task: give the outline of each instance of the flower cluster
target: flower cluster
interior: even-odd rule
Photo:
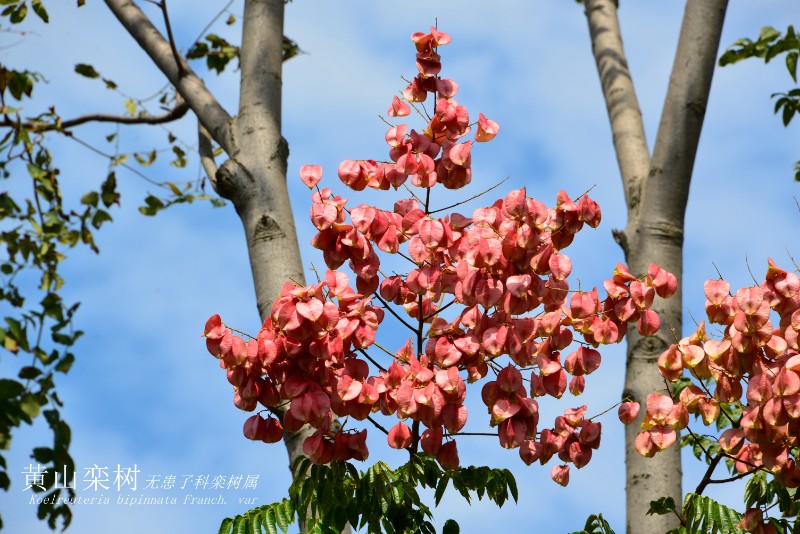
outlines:
[[[482,397],[502,447],[518,449],[523,462],[545,464],[555,455],[564,463],[551,471],[554,481],[567,485],[570,465],[585,466],[600,443],[601,424],[585,417],[587,406],[565,410],[551,428],[540,429],[538,396],[581,395],[588,376],[600,366],[599,346],[621,341],[632,323],[644,336],[655,333],[661,321],[651,308],[656,295],[667,299],[678,287],[674,276],[655,265],[639,279],[620,264],[604,285],[607,295],[570,288],[571,260],[564,252],[581,229],[600,225],[600,206],[585,194],[574,200],[560,190],[552,208],[528,196],[524,187],[467,216],[454,212],[441,216],[429,204],[434,186],[457,190],[472,181],[472,143],[491,141],[500,127],[482,115],[471,125],[467,108],[456,103],[457,83],[439,76],[442,64],[437,48],[450,42],[450,36],[433,28],[428,34],[414,33],[418,72],[400,97],[394,97],[386,115],[406,118],[414,107],[426,121],[419,132],[402,123],[386,132],[389,160],[348,160],[337,168],[341,183],[353,190],[416,187],[423,193],[395,202],[390,210],[364,204],[353,207],[329,188],[318,188],[323,172],[319,165],[302,166],[300,179],[313,190],[310,218],[317,231],[311,244],[321,251],[328,268],[324,280],[305,288],[286,284],[257,338],[245,342],[212,317],[205,328],[209,351],[219,358],[235,388],[234,403],[241,409],[253,411],[258,401],[268,409],[283,409],[283,426],[290,432],[308,424],[317,431],[305,441],[303,451],[316,463],[367,456],[366,430],[333,432],[332,416],[371,422],[386,433],[390,447],[429,453],[447,468],[459,467],[456,439],[467,421],[466,384],[495,376],[483,386]],[[379,363],[373,340],[386,310],[411,337],[394,353],[380,347],[392,359],[385,368]],[[274,442],[280,423],[255,415],[244,425],[247,438]],[[379,253],[402,256],[410,268],[406,274],[383,274]],[[377,413],[400,420],[385,430],[370,417]],[[346,264],[355,276],[355,290],[340,269]],[[423,105],[430,95],[434,103],[431,116]],[[463,140],[475,128],[473,140]]]
[[[724,417],[724,426],[731,426],[718,437],[721,454],[733,460],[736,471],[742,474],[765,470],[773,474],[778,481],[790,488],[800,486],[800,467],[797,456],[797,439],[800,429],[800,347],[798,341],[800,329],[800,277],[777,267],[770,258],[765,279],[758,286],[742,288],[732,295],[729,283],[721,279],[707,281],[704,286],[706,299],[705,307],[709,323],[722,326],[722,334],[719,340],[710,338],[703,321],[694,333],[671,346],[659,357],[658,364],[663,377],[670,382],[677,382],[687,372],[696,382],[683,388],[674,399],[665,395],[652,394],[646,399],[646,414],[635,446],[641,455],[651,456],[676,442],[676,431],[687,427],[690,414],[696,414],[706,426]]]

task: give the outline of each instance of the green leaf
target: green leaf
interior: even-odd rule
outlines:
[[[747,481],[744,494],[744,503],[747,508],[752,508],[764,494],[766,488],[762,484],[764,481],[763,473],[757,471],[750,480]]]
[[[12,12],[9,19],[11,23],[16,24],[22,22],[25,18],[27,14],[28,9],[26,3],[20,3],[16,10]]]
[[[457,522],[453,519],[449,519],[443,524],[442,534],[460,534],[460,528]]]
[[[175,145],[171,148],[176,157],[170,164],[178,168],[182,168],[186,166],[187,163],[185,150],[184,152],[179,146]],[[175,184],[171,184],[175,191],[177,191],[175,195],[180,195],[180,191],[173,185]]]
[[[145,199],[146,206],[139,207],[140,212],[145,215],[152,216],[165,207],[164,203],[159,199],[152,195],[148,195]]]
[[[86,64],[77,64],[74,69],[76,73],[86,77],[92,79],[100,77],[100,74],[96,71],[92,65]]]
[[[75,356],[71,353],[67,353],[55,366],[55,370],[62,373],[66,373],[69,371],[75,360]]]
[[[151,165],[156,159],[157,155],[157,151],[155,149],[147,154],[147,159],[138,153],[134,153],[133,155],[136,160],[141,166],[146,167]]]
[[[435,490],[434,499],[435,504],[438,506],[443,496],[448,484],[450,480],[450,473],[445,473],[443,477],[439,480]]]
[[[32,419],[38,417],[41,411],[41,405],[35,396],[31,394],[27,394],[21,399],[20,404],[20,409],[27,415]]]
[[[7,379],[0,379],[0,399],[7,399],[16,397],[20,395],[25,389],[23,385],[15,380]]]
[[[573,534],[615,534],[608,523],[601,514],[596,515],[592,514],[587,519],[583,531],[570,533]]]
[[[286,61],[296,56],[302,52],[297,43],[285,36],[283,37],[282,56],[282,61]]]
[[[788,126],[792,119],[796,110],[795,106],[791,102],[787,102],[783,107],[782,119],[784,126]]]
[[[204,57],[208,54],[209,50],[208,45],[202,42],[196,42],[192,47],[187,54],[187,59],[198,59]]]
[[[274,507],[269,507],[266,512],[262,518],[264,524],[269,534],[277,534],[276,521],[276,515]]]
[[[21,379],[34,379],[38,376],[42,374],[42,370],[33,366],[25,366],[19,371],[18,376]]]
[[[683,513],[687,530],[693,532],[702,532],[712,534],[730,534],[743,532],[737,526],[743,515],[719,503],[708,497],[689,493],[684,500]]]
[[[131,99],[130,98],[125,100],[124,105],[125,108],[129,115],[134,116],[136,115],[137,106],[135,102]]]
[[[518,502],[518,490],[516,482],[514,477],[511,471],[507,469],[503,469],[502,472],[505,479],[506,484],[510,491],[515,503]]]
[[[54,461],[54,451],[50,448],[42,447],[38,447],[33,449],[31,456],[38,462],[42,464],[48,464]]]
[[[402,506],[404,502],[404,493],[402,484],[396,484],[390,486],[392,496],[394,503],[398,506]]]
[[[35,14],[42,20],[46,23],[50,22],[49,21],[49,17],[47,12],[41,3],[41,0],[32,0],[32,7]]]
[[[395,530],[394,527],[387,517],[381,517],[381,522],[386,533],[387,534],[395,534]]]
[[[764,26],[760,31],[759,38],[759,42],[767,43],[772,41],[780,37],[781,33],[774,28],[770,26]]]
[[[288,527],[293,517],[287,515],[284,509],[279,506],[275,506],[275,515],[277,522],[278,527],[285,533],[289,532],[288,531]]]
[[[674,383],[672,387],[672,397],[677,400],[683,390],[684,389],[692,384],[692,381],[690,377],[683,376]]]
[[[104,210],[98,210],[93,217],[91,223],[94,228],[99,229],[103,223],[107,222],[112,221],[112,217]]]
[[[646,515],[664,515],[669,513],[675,510],[675,500],[671,497],[663,497],[655,501],[650,501],[650,507]]]
[[[246,518],[242,516],[237,515],[234,519],[233,523],[232,532],[234,534],[246,534],[247,524]]]
[[[91,191],[81,197],[81,203],[89,206],[96,207],[99,199],[99,194],[95,191]]]
[[[174,195],[179,196],[182,194],[180,190],[174,183],[170,182],[166,182],[166,184],[170,189]]]
[[[792,52],[786,55],[786,65],[791,77],[796,84],[797,82],[797,70],[798,56],[798,52]]]
[[[115,204],[119,205],[119,200],[120,196],[116,189],[117,184],[115,172],[110,172],[101,186],[101,198],[105,207],[108,208]]]

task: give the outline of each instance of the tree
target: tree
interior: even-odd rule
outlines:
[[[628,209],[628,221],[624,230],[615,232],[615,239],[623,250],[633,273],[641,276],[650,262],[656,261],[682,280],[684,220],[693,168],[706,108],[728,0],[716,2],[687,2],[672,72],[652,157],[646,142],[641,114],[622,46],[621,34],[616,15],[617,3],[611,1],[585,2],[593,48],[607,106]],[[634,427],[628,427],[626,436],[627,504],[627,532],[662,532],[674,525],[674,518],[667,516],[645,516],[650,502],[662,495],[681,499],[680,450],[672,449],[670,456],[660,455],[658,461],[645,461],[633,448]],[[662,377],[654,371],[653,362],[668,346],[674,333],[682,330],[682,304],[680,290],[674,300],[657,303],[656,308],[665,320],[659,337],[639,340],[634,332],[628,340],[628,357],[624,396],[641,403],[647,394],[661,387]]]
[[[392,73],[396,73],[397,71],[402,69],[402,67],[400,63],[394,65],[389,69]],[[326,79],[328,79],[339,80],[334,75],[333,76],[329,70],[326,75]],[[418,20],[415,20],[413,25],[410,25],[411,28],[414,28],[418,26]],[[410,33],[410,28],[408,31],[402,30],[404,31],[397,32],[400,33],[404,37],[406,33]],[[575,175],[576,173],[573,171],[572,171],[565,173],[569,175]],[[576,102],[578,109],[582,109],[580,103]],[[504,124],[508,124],[510,122],[505,120],[501,120]],[[314,134],[311,129],[310,128],[306,131],[308,132],[312,132],[310,135],[314,135]],[[336,139],[338,140],[334,140],[334,142],[341,142],[341,140]],[[483,106],[486,110],[490,108],[487,106]],[[585,173],[582,170],[581,172],[576,174],[583,174]],[[224,280],[220,282],[222,284],[226,284]],[[188,42],[188,39],[184,39],[183,43],[184,42]],[[393,43],[396,40],[392,38],[391,42]],[[515,174],[522,175],[522,174],[523,173],[519,172]],[[395,84],[392,84],[392,88],[394,88]],[[336,156],[331,156],[331,160],[332,159]],[[313,56],[312,54],[312,59],[316,59]],[[297,147],[297,143],[293,146]],[[194,30],[195,32],[197,27],[196,26]],[[536,19],[532,18],[530,19],[534,20]],[[315,53],[319,54],[319,51]],[[585,98],[582,95],[581,98]],[[300,147],[300,150],[302,150],[302,147]],[[518,151],[521,153],[522,151],[523,150]],[[590,174],[588,172],[584,174]],[[364,107],[367,108],[366,104]],[[379,123],[377,126],[380,127]],[[415,19],[418,17],[414,17]],[[301,40],[301,44],[303,44],[302,42]],[[337,84],[333,84],[331,85],[335,85]],[[350,113],[352,114],[352,110]],[[552,146],[550,145],[548,144],[548,146]],[[373,108],[375,107],[374,105]],[[592,106],[587,106],[590,107]],[[343,152],[345,151],[340,151]]]
[[[283,1],[248,0],[244,5],[242,45],[231,52],[239,61],[241,80],[238,114],[233,118],[209,91],[176,48],[166,2],[155,3],[163,13],[164,36],[134,2],[108,0],[107,7],[168,80],[175,92],[175,108],[161,118],[138,115],[132,102],[131,116],[91,115],[63,121],[53,110],[34,118],[26,117],[6,102],[30,97],[38,74],[22,71],[3,69],[5,145],[10,153],[4,165],[10,167],[18,160],[26,163],[34,185],[35,210],[26,212],[12,196],[4,195],[5,216],[24,223],[22,231],[15,229],[3,235],[9,257],[3,273],[12,277],[25,268],[32,247],[25,248],[29,240],[38,246],[32,261],[42,272],[41,289],[46,292],[41,311],[23,312],[20,321],[13,317],[7,320],[8,328],[3,331],[6,349],[14,353],[20,349],[34,355],[34,364],[20,371],[19,378],[25,380],[37,379],[37,392],[15,380],[7,379],[1,383],[9,417],[4,422],[3,437],[10,436],[10,429],[38,415],[40,405],[62,406],[52,388],[53,371],[66,372],[74,358],[69,352],[58,360],[58,351],[47,355],[40,342],[49,318],[56,323],[51,327],[53,342],[70,347],[81,333],[67,337],[61,332],[68,325],[75,308],[65,309],[57,292],[61,283],[56,271],[61,257],[56,245],[81,241],[95,248],[88,223],[97,228],[111,216],[97,206],[100,200],[106,209],[119,202],[113,172],[102,186],[101,195],[89,193],[80,200],[88,207],[82,216],[63,212],[55,167],[41,135],[49,131],[71,135],[71,129],[91,121],[121,124],[157,124],[181,118],[189,108],[198,119],[198,152],[215,192],[233,203],[245,229],[259,310],[263,318],[265,307],[284,279],[303,280],[303,273],[285,177],[288,146],[281,134],[281,66],[286,54],[283,32]],[[34,451],[36,462],[53,463],[49,473],[75,472],[75,465],[68,453],[69,429],[60,419],[56,408],[44,412],[56,436],[54,448]],[[59,515],[68,526],[71,516],[69,505],[51,503],[62,495],[56,488],[40,506],[39,513],[54,529]],[[28,9],[27,2],[13,2],[2,12],[13,25],[24,21]],[[13,280],[2,294],[9,304],[20,309],[26,304]],[[38,1],[31,3],[32,11],[45,22],[50,19],[44,6]],[[164,204],[151,195],[143,212],[152,215]],[[90,78],[100,77],[91,65],[79,64],[75,71]],[[291,460],[299,455],[292,433],[285,436]],[[213,143],[229,158],[217,168]],[[27,333],[28,324],[39,328],[37,341],[29,343]],[[209,67],[216,56],[194,49],[194,57],[209,57]],[[2,487],[7,490],[10,478],[3,472]],[[80,231],[68,228],[79,217]],[[173,192],[179,200],[183,193],[173,185]],[[176,154],[180,160],[185,153],[177,146]],[[40,205],[43,201],[51,204],[46,212]],[[103,79],[108,87],[116,86],[113,81]],[[74,496],[74,490],[64,488],[67,495]],[[31,477],[39,477],[38,465]]]
[[[412,34],[418,72],[387,110],[389,160],[346,160],[338,166],[338,178],[354,194],[369,188],[380,191],[405,189],[394,203],[348,205],[335,183],[320,187],[323,171],[319,165],[302,165],[299,177],[313,192],[310,219],[318,231],[310,243],[322,252],[328,270],[310,285],[287,281],[258,333],[241,336],[215,313],[203,328],[208,351],[218,359],[234,389],[233,405],[252,414],[244,423],[243,435],[252,441],[277,442],[284,431],[297,431],[307,424],[315,430],[302,443],[309,478],[296,480],[284,501],[256,508],[223,523],[221,531],[286,528],[287,520],[310,509],[308,530],[316,532],[366,526],[369,531],[433,532],[430,510],[421,502],[416,488],[430,486],[439,502],[449,482],[469,501],[471,490],[502,505],[510,493],[517,499],[516,485],[509,472],[460,466],[457,444],[474,436],[494,436],[494,432],[462,432],[468,420],[467,395],[482,384],[481,397],[502,448],[517,449],[524,464],[558,462],[550,469],[553,482],[567,486],[571,466],[586,467],[600,443],[602,424],[587,413],[587,405],[563,410],[552,425],[540,418],[538,398],[583,395],[587,378],[601,365],[600,347],[621,342],[630,328],[645,337],[657,333],[661,319],[651,308],[656,294],[667,300],[677,291],[677,278],[653,263],[637,279],[620,263],[603,283],[604,293],[569,282],[574,263],[564,252],[581,229],[600,225],[601,208],[585,193],[574,199],[560,190],[551,209],[519,188],[465,216],[460,207],[491,192],[495,187],[447,205],[472,179],[472,147],[495,139],[500,125],[481,114],[471,122],[469,109],[456,101],[459,83],[442,75],[441,47],[451,43],[450,35],[434,28]],[[368,430],[384,432],[390,448],[406,450],[410,462],[392,471],[379,463],[360,476],[348,461],[369,458]],[[385,317],[411,337],[399,336],[378,336]],[[423,120],[413,128],[412,107]],[[355,279],[354,285],[343,268],[345,263]],[[334,416],[347,422],[336,426]]]
[[[719,65],[724,66],[734,64],[744,59],[755,57],[763,58],[766,64],[773,59],[785,55],[785,64],[789,74],[794,82],[797,83],[797,66],[800,53],[800,41],[793,26],[789,24],[785,35],[769,26],[762,28],[756,41],[746,38],[740,39],[720,57]],[[774,112],[781,115],[783,124],[788,127],[795,115],[800,112],[800,89],[795,88],[783,93],[773,93],[771,98],[776,99]],[[800,181],[800,162],[795,162],[794,167],[796,181]]]

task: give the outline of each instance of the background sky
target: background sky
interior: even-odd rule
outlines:
[[[85,467],[139,467],[139,491],[104,491],[112,505],[75,505],[72,533],[215,532],[221,519],[252,508],[238,499],[258,496],[257,505],[281,499],[290,481],[284,447],[249,442],[240,435],[245,415],[232,405],[231,389],[200,337],[206,317],[219,312],[227,323],[254,333],[259,327],[242,230],[233,209],[199,204],[172,208],[150,219],[135,210],[152,187],[135,174],[119,169],[122,207],[111,212],[115,220],[96,235],[101,254],[75,249],[64,265],[65,300],[82,302],[76,325],[87,332],[77,346],[78,358],[71,372],[56,382],[73,432],[72,452],[78,468],[78,496],[92,496],[82,488]],[[559,188],[575,196],[589,189],[604,211],[601,227],[581,234],[568,252],[584,287],[598,286],[624,257],[611,238],[611,229],[625,227],[625,209],[611,138],[582,8],[574,2],[512,1],[499,2],[331,2],[298,0],[287,5],[285,31],[306,53],[284,64],[284,134],[290,144],[289,177],[304,261],[322,267],[321,255],[307,245],[314,232],[307,218],[311,198],[296,176],[301,164],[316,163],[327,169],[323,183],[357,202],[373,199],[347,194],[334,175],[340,160],[385,157],[384,126],[378,117],[416,71],[410,34],[434,23],[453,36],[453,43],[442,49],[444,75],[460,83],[458,102],[501,123],[498,139],[473,150],[474,193],[510,176],[496,196],[525,185],[529,194],[552,206]],[[795,239],[800,223],[792,165],[800,156],[798,123],[786,129],[772,113],[770,94],[791,88],[781,60],[766,65],[753,61],[716,71],[695,168],[686,222],[684,309],[699,320],[703,317],[702,281],[717,277],[712,261],[735,288],[753,284],[746,265],[763,278],[767,257],[790,269],[789,253],[800,256]],[[76,63],[90,63],[128,94],[141,98],[156,92],[165,80],[101,2],[95,1],[78,10],[72,2],[46,2],[52,21],[46,26],[30,15],[25,38],[0,32],[0,62],[45,73],[47,81],[36,88],[30,114],[54,104],[64,118],[96,111],[123,113],[123,97],[71,72]],[[603,444],[586,469],[572,470],[570,486],[562,489],[549,479],[550,465],[525,467],[515,451],[503,451],[492,438],[462,438],[458,445],[462,463],[512,468],[520,488],[520,502],[498,509],[491,503],[466,504],[459,495],[448,495],[435,513],[439,525],[450,516],[459,519],[463,532],[508,531],[563,532],[580,529],[588,514],[602,512],[619,532],[624,530],[624,468],[621,427],[613,412],[603,417]],[[674,54],[684,4],[677,2],[622,2],[620,13],[623,36],[650,143],[654,140]],[[9,533],[47,533],[23,489],[31,447],[49,444],[49,432],[41,422],[17,432],[9,456],[10,492],[0,494],[0,507]],[[590,415],[603,411],[619,399],[624,372],[624,346],[603,349],[603,366],[587,380],[587,394],[543,406],[542,425],[566,408],[588,403]],[[800,17],[794,0],[732,1],[722,38],[722,48],[768,24],[783,30]],[[73,202],[104,179],[109,162],[75,143],[63,140],[54,146],[62,185]],[[169,5],[179,47],[184,51],[225,3],[173,1]],[[214,497],[221,492],[193,488],[194,480],[200,476],[259,475],[256,489],[223,490],[226,505],[183,506],[185,496]],[[122,150],[166,148],[167,129],[142,127],[120,131]],[[238,97],[237,74],[203,74],[208,86],[233,115]],[[195,157],[182,172],[161,162],[143,172],[155,180],[192,180],[201,174]],[[186,489],[142,492],[147,477],[193,476]],[[175,506],[116,506],[116,498],[133,494],[178,498]],[[111,126],[86,126],[75,135],[111,152],[103,137],[116,130]],[[395,466],[406,458],[388,450],[376,432],[369,442],[373,460],[384,459]],[[741,501],[741,486],[712,487],[709,494],[737,507]],[[190,116],[168,128],[191,145],[195,144],[195,120]],[[684,486],[695,488],[703,471],[692,458],[684,457]],[[479,429],[486,410],[473,390],[469,424]],[[213,30],[236,43],[239,27],[219,23]],[[3,376],[14,373],[17,358],[0,354]],[[451,203],[456,193],[434,194],[434,202]],[[7,188],[23,187],[22,178],[12,177]],[[243,6],[237,1],[229,10],[238,17]],[[154,6],[144,5],[151,18],[160,16]],[[688,314],[685,332],[695,329]]]

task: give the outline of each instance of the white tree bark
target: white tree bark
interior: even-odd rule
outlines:
[[[625,254],[631,272],[638,276],[645,274],[650,263],[655,262],[682,280],[682,253],[685,213],[693,167],[711,84],[728,0],[691,0],[687,2],[677,49],[652,158],[648,154],[641,116],[624,53],[615,0],[586,0],[586,11],[594,53],[606,102],[628,210],[626,229],[613,233]],[[682,503],[680,449],[675,446],[649,460],[640,456],[633,445],[644,410],[638,420],[626,428],[626,487],[627,533],[632,534],[648,534],[664,532],[678,525],[675,515],[646,515],[650,501],[666,496],[674,497],[676,503]],[[643,339],[635,330],[629,334],[625,384],[623,395],[643,404],[648,394],[664,389],[665,385],[657,367],[657,358],[682,332],[682,294],[680,285],[677,292],[668,302],[658,298],[653,308],[662,318],[662,328],[656,336]]]

